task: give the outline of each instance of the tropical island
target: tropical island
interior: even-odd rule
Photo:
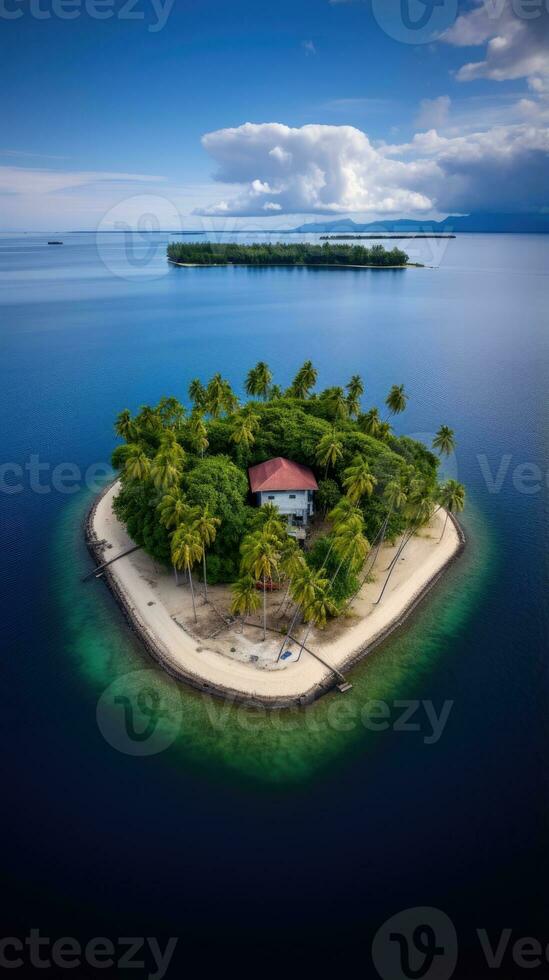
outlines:
[[[408,233],[404,232],[401,234],[385,234],[381,233],[361,234],[343,234],[321,235],[320,241],[367,240],[382,240],[423,239],[451,239],[456,238],[456,234]]]
[[[334,686],[347,687],[342,670],[374,647],[405,616],[460,551],[464,540],[454,516],[464,508],[465,490],[456,480],[438,481],[439,456],[452,453],[456,442],[452,429],[442,424],[429,446],[393,432],[391,420],[405,412],[408,397],[403,384],[391,387],[382,414],[376,406],[363,412],[364,381],[356,374],[345,384],[316,392],[317,371],[307,360],[285,391],[275,383],[268,365],[262,361],[248,372],[243,401],[218,372],[206,383],[194,378],[188,389],[188,408],[175,397],[165,397],[155,406],[144,406],[134,415],[124,409],[116,419],[115,432],[123,441],[114,449],[113,464],[119,476],[93,506],[87,525],[89,545],[103,573],[150,652],[173,674],[204,690],[273,705],[305,703]]]
[[[194,243],[188,242],[173,242],[168,244],[167,255],[170,262],[177,265],[188,266],[248,265],[255,266],[303,266],[389,268],[401,268],[411,264],[408,255],[402,250],[395,248],[389,251],[379,244],[369,248],[361,246],[300,243],[258,243],[243,245],[234,242],[223,244],[207,242]]]

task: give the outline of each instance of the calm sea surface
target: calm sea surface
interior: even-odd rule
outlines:
[[[320,949],[325,963],[360,949],[366,976],[373,976],[369,952],[373,935],[386,917],[411,906],[434,906],[448,913],[458,932],[463,977],[489,975],[474,929],[546,936],[545,848],[547,837],[547,424],[549,237],[463,235],[452,241],[413,242],[413,258],[432,267],[417,270],[175,269],[165,263],[166,234],[128,241],[122,235],[0,236],[2,461],[24,469],[2,469],[3,730],[5,809],[5,893],[11,897],[6,934],[25,935],[33,925],[51,936],[181,936],[174,976],[185,976],[185,948],[203,949],[206,957],[258,954],[261,945],[308,963]],[[468,550],[408,626],[352,673],[353,692],[328,697],[303,714],[273,718],[221,710],[166,680],[143,655],[102,583],[80,584],[89,563],[80,528],[93,493],[77,476],[110,459],[115,414],[171,393],[185,400],[188,381],[220,370],[240,393],[247,367],[264,358],[284,386],[306,357],[314,360],[323,386],[343,383],[356,371],[366,379],[365,407],[382,402],[391,383],[404,383],[411,396],[396,431],[429,439],[442,422],[455,428],[459,447],[447,468],[468,486]],[[116,720],[98,700],[113,682],[124,692],[128,673],[145,669],[170,708],[158,724],[159,752],[146,756],[116,751]],[[429,701],[438,714],[451,701],[447,724],[435,744],[423,707],[412,720],[420,730],[375,732],[356,721],[371,698],[387,701],[393,723],[402,713],[399,700]],[[60,492],[58,465],[72,464],[76,493]],[[62,237],[63,247],[46,246],[47,237]]]

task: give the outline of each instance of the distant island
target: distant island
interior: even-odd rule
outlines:
[[[450,215],[440,221],[419,218],[409,219],[382,220],[364,224],[358,223],[348,218],[337,219],[333,221],[304,224],[292,230],[297,233],[324,233],[367,232],[394,233],[398,232],[409,233],[416,232],[428,234],[437,233],[528,233],[545,234],[549,233],[549,214],[531,213],[516,213],[508,214],[480,212],[467,215]]]
[[[380,234],[373,233],[371,234],[350,234],[328,235],[320,235],[321,240],[330,241],[334,241],[349,240],[353,241],[362,240],[402,240],[403,234]],[[456,234],[428,234],[423,233],[419,234],[406,234],[405,237],[412,239],[452,239],[456,238]]]
[[[403,251],[397,248],[387,251],[381,244],[370,248],[354,245],[331,245],[267,243],[257,243],[246,245],[235,243],[222,244],[206,242],[195,243],[173,242],[168,245],[167,254],[169,261],[177,265],[188,266],[246,265],[257,266],[336,266],[402,268],[409,264],[409,256]]]

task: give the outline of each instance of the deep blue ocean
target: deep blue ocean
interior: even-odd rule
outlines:
[[[323,964],[377,978],[370,953],[373,936],[386,918],[408,907],[432,906],[447,913],[458,932],[460,978],[491,976],[475,930],[485,928],[496,943],[502,928],[548,941],[547,867],[548,607],[547,553],[549,237],[463,234],[450,241],[414,242],[412,258],[427,267],[407,270],[179,269],[166,265],[167,235],[0,235],[0,307],[2,430],[1,508],[3,637],[4,897],[8,899],[3,935],[25,936],[33,926],[48,936],[177,936],[180,940],[169,976],[185,977],[192,956],[207,964],[246,963],[257,972]],[[221,371],[240,393],[247,368],[264,359],[284,386],[307,357],[314,360],[322,386],[341,384],[358,371],[366,381],[365,408],[382,403],[391,384],[405,383],[410,404],[395,430],[429,439],[442,422],[456,429],[457,453],[447,466],[467,486],[467,550],[410,624],[352,673],[351,706],[381,696],[396,716],[398,700],[453,702],[447,724],[436,744],[425,744],[425,730],[348,731],[328,722],[334,694],[308,716],[323,723],[272,734],[265,719],[253,733],[235,723],[214,732],[198,696],[181,688],[182,730],[163,752],[136,758],[115,749],[96,724],[97,704],[104,690],[121,674],[156,667],[146,659],[101,582],[80,583],[91,563],[82,541],[82,521],[93,496],[88,467],[110,462],[115,414],[172,393],[185,400],[188,381]],[[523,976],[507,952],[497,977]],[[73,481],[60,478],[59,464],[70,464]]]

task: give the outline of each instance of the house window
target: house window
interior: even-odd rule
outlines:
[[[289,499],[296,499],[296,495],[294,494],[289,494]]]
[[[268,498],[269,500],[273,500],[275,499],[274,495],[269,495]]]

